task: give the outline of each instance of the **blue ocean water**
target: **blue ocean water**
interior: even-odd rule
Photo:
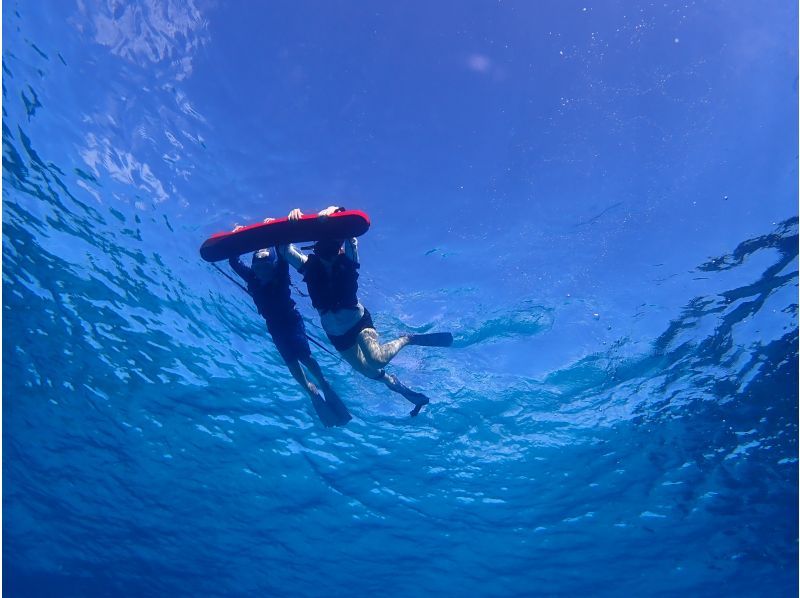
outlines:
[[[17,2],[3,3],[3,590],[10,596],[794,596],[798,585],[797,5],[792,3],[668,2],[219,2],[208,0]],[[355,418],[344,428],[325,429],[283,365],[248,297],[198,257],[197,248],[209,234],[299,208],[311,212],[333,204],[366,210],[373,226],[361,240],[361,295],[384,339],[411,331],[453,330],[453,349],[407,347],[389,366],[405,383],[430,395],[433,402],[413,420],[407,403],[321,350],[314,353]],[[296,296],[310,333],[325,338],[307,298]]]

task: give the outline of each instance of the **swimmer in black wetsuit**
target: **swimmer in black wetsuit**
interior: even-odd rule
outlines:
[[[264,320],[277,349],[292,375],[310,396],[315,410],[323,423],[327,427],[345,424],[352,418],[347,409],[325,379],[318,363],[311,355],[303,320],[291,296],[288,263],[278,255],[274,249],[261,249],[253,254],[251,267],[246,266],[238,257],[229,259],[229,265],[247,283],[247,290]],[[309,370],[321,388],[324,398],[313,383],[308,380],[301,364]]]
[[[307,256],[299,251],[291,244],[278,247],[279,254],[303,275],[313,306],[319,312],[322,326],[331,342],[345,360],[357,371],[367,377],[381,381],[390,389],[400,394],[415,405],[410,415],[414,416],[430,401],[424,394],[407,389],[394,375],[387,373],[383,369],[402,348],[410,344],[428,346],[450,346],[453,340],[451,333],[405,335],[381,345],[369,312],[357,299],[359,262],[356,238],[344,240],[317,241],[313,253]],[[343,209],[331,206],[318,213],[323,218]],[[288,216],[289,221],[298,221],[302,216],[300,209],[293,209]]]

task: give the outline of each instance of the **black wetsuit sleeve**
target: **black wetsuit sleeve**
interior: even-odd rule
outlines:
[[[356,238],[350,238],[345,240],[344,247],[344,252],[345,256],[353,262],[356,266],[360,266],[358,251],[358,242]]]
[[[229,265],[245,282],[249,284],[253,280],[254,276],[252,269],[244,264],[239,257],[233,257],[229,259]]]

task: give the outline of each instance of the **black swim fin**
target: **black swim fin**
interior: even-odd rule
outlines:
[[[415,404],[415,406],[410,413],[410,417],[416,417],[420,411],[425,405],[429,404],[430,400],[426,396],[419,393],[415,393],[425,401],[423,402],[419,402]]]
[[[414,334],[410,335],[410,340],[409,344],[420,346],[445,347],[450,347],[453,343],[453,337],[451,333],[447,332],[438,332],[440,333]]]
[[[325,401],[336,419],[336,423],[333,425],[344,426],[353,418],[346,406],[332,388],[329,387],[325,392],[324,390]]]
[[[387,382],[390,389],[400,394],[415,405],[414,409],[409,413],[413,417],[417,416],[422,408],[430,402],[429,398],[423,394],[412,390],[404,385],[394,376],[384,372],[384,377]]]
[[[331,407],[319,393],[315,393],[311,398],[313,406],[320,420],[325,427],[332,427],[338,424],[338,418]]]

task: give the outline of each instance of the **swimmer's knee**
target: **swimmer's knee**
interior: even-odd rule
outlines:
[[[373,328],[363,328],[359,333],[359,337],[366,339],[372,339],[376,340],[378,336],[377,331]]]
[[[377,369],[384,367],[389,363],[390,359],[387,359],[387,356],[383,348],[373,339],[368,342],[366,342],[361,346],[365,360],[369,366],[373,366]]]

